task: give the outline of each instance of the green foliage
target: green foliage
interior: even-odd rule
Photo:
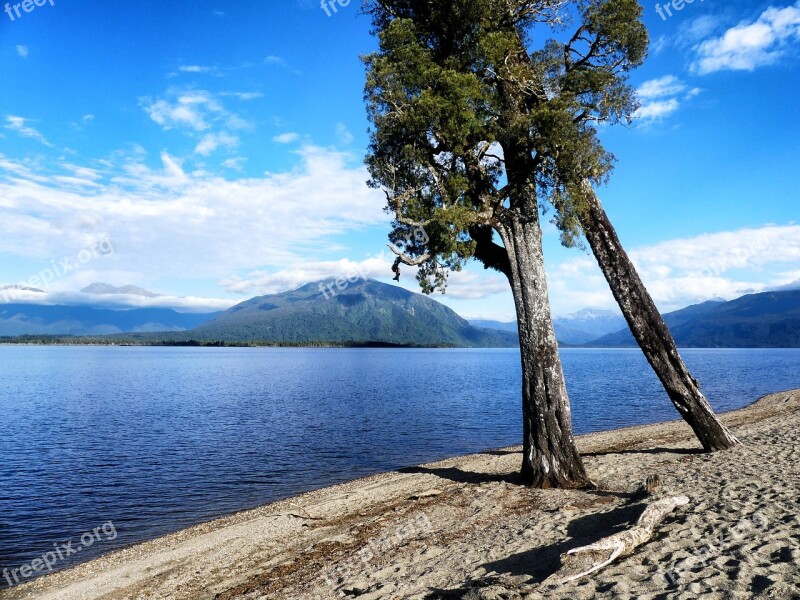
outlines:
[[[551,206],[565,245],[573,245],[581,233],[578,217],[583,209],[583,182],[603,183],[611,171],[614,159],[602,146],[597,136],[596,123],[629,121],[638,104],[627,82],[627,71],[643,62],[648,42],[637,0],[596,0],[572,2],[506,0],[377,0],[367,3],[380,44],[379,51],[365,57],[367,113],[372,124],[370,149],[366,160],[371,176],[371,185],[387,192],[387,210],[396,217],[391,239],[405,238],[415,228],[424,227],[427,241],[408,245],[399,261],[420,266],[419,279],[425,292],[446,287],[446,275],[476,255],[475,227],[497,227],[503,211],[544,211]],[[536,206],[522,199],[533,189]],[[574,31],[563,36],[574,20]],[[544,31],[554,37],[538,39]],[[499,267],[481,258],[487,267]]]

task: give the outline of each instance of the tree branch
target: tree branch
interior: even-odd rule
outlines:
[[[396,256],[395,260],[392,266],[392,270],[395,275],[394,280],[399,282],[401,273],[400,270],[400,264],[404,264],[410,266],[418,266],[431,259],[431,254],[427,253],[418,257],[413,258],[401,251],[395,246],[391,244],[387,244],[387,246]]]
[[[431,259],[431,254],[427,253],[415,258],[410,257],[395,246],[389,243],[387,246],[397,256],[396,261],[409,266],[418,266]]]
[[[510,278],[511,276],[511,265],[506,249],[493,241],[493,228],[486,226],[477,226],[470,228],[470,235],[476,243],[474,257],[482,263],[486,269],[492,269],[502,273]]]

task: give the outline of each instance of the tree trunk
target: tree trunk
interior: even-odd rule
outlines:
[[[545,275],[541,231],[536,211],[526,217],[513,216],[498,227],[510,260],[510,281],[517,311],[523,379],[523,461],[521,473],[523,484],[539,488],[567,487],[574,488],[590,484],[575,444],[572,430],[570,406],[554,331]]]
[[[669,397],[681,415],[691,427],[706,451],[714,451],[728,449],[739,443],[735,436],[721,423],[682,360],[670,331],[641,280],[633,264],[621,244],[614,228],[596,195],[587,182],[587,211],[581,218],[581,224],[588,242],[634,336],[650,364],[662,383]]]

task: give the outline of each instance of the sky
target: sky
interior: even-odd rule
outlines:
[[[0,286],[16,284],[45,289],[50,302],[76,301],[76,291],[93,282],[142,286],[165,297],[140,301],[190,310],[222,309],[257,295],[286,291],[325,277],[357,275],[391,281],[391,258],[386,245],[390,223],[381,191],[369,189],[363,161],[368,141],[360,57],[377,47],[357,2],[320,4],[314,0],[263,1],[184,0],[127,2],[80,0],[30,0],[28,4],[0,3],[0,147]],[[729,298],[800,283],[800,126],[796,106],[800,91],[800,3],[702,0],[667,5],[648,1],[642,5],[652,44],[645,64],[630,75],[642,105],[632,126],[602,126],[600,139],[618,159],[611,181],[597,192],[662,312],[713,298]],[[561,316],[584,308],[613,309],[616,305],[590,252],[560,247],[557,229],[544,217],[545,249],[553,313]],[[473,263],[452,277],[446,294],[433,296],[468,318],[514,319],[514,307],[506,279]],[[401,285],[418,292],[412,271],[404,269]]]

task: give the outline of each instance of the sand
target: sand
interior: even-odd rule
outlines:
[[[726,414],[723,419],[745,444],[733,451],[703,455],[689,428],[682,421],[581,436],[578,441],[591,477],[599,484],[596,491],[530,490],[514,483],[521,459],[518,447],[461,457],[362,479],[227,517],[123,550],[1,593],[3,599],[34,598],[59,600],[174,599],[448,598],[711,598],[800,598],[800,391],[773,394],[744,409]],[[656,497],[687,495],[691,502],[666,518],[652,540],[600,572],[563,586],[544,581],[559,569],[560,554],[630,526]],[[638,492],[649,474],[659,474],[663,485],[659,496],[644,496]]]

